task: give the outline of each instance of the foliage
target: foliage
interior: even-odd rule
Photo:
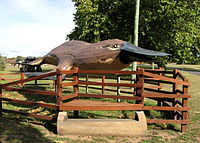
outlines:
[[[3,71],[5,68],[6,57],[4,57],[0,55],[0,71]]]
[[[198,56],[200,53],[199,46],[200,48],[200,18],[199,14],[200,8],[200,4],[198,0],[189,1],[165,0],[156,0],[152,1],[146,0],[142,0],[140,6],[140,14],[139,37],[139,46],[144,48],[156,50],[173,54],[169,60],[178,63],[191,63],[196,64],[199,60]],[[67,39],[72,40],[83,40],[89,42],[97,42],[103,40],[112,39],[116,38],[121,39],[133,43],[135,6],[135,1],[131,0],[92,0],[74,0],[77,11],[74,15],[75,27],[71,33],[67,35]]]
[[[17,56],[16,59],[16,61],[23,61],[23,57],[21,56]]]

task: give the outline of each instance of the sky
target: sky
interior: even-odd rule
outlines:
[[[22,56],[26,57],[27,56],[42,56],[48,53],[49,51],[65,42],[66,42],[66,35],[72,31],[74,27],[73,17],[73,13],[75,13],[74,3],[69,0],[0,0],[0,54],[4,56],[11,57]]]

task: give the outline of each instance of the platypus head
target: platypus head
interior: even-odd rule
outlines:
[[[127,64],[134,61],[147,61],[152,62],[150,61],[155,61],[155,57],[160,56],[170,56],[170,54],[155,51],[142,48],[139,47],[132,44],[131,43],[120,40],[121,41],[115,40],[113,40],[111,44],[109,44],[101,46],[101,48],[110,49],[108,50],[115,51],[120,51],[119,55],[118,55],[121,62],[125,64]]]

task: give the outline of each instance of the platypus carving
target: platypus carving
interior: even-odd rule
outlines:
[[[144,49],[136,46],[127,42],[117,39],[114,39],[110,40],[106,40],[101,42],[95,43],[89,43],[82,41],[76,41],[78,40],[70,41],[66,42],[59,46],[55,48],[46,55],[28,64],[33,65],[51,64],[57,66],[56,68],[61,68],[67,70],[69,70],[74,67],[79,67],[79,69],[96,70],[119,70],[123,69],[127,67],[134,61],[153,61],[156,55],[157,56],[166,56],[170,55],[170,54]]]

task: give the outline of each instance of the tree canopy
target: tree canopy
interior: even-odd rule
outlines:
[[[200,4],[199,0],[186,1],[170,0],[155,0],[151,1],[147,0],[142,0],[140,4],[139,38],[138,46],[148,49],[156,50],[164,52],[171,53],[172,55],[169,61],[180,63],[189,63],[194,64],[199,62],[200,49],[199,51],[200,43]],[[98,42],[104,40],[117,38],[126,41],[133,43],[134,37],[134,25],[135,5],[135,1],[131,0],[72,0],[75,2],[75,6],[77,10],[74,15],[75,27],[71,33],[67,35],[67,39],[72,40],[81,40],[89,42]]]

